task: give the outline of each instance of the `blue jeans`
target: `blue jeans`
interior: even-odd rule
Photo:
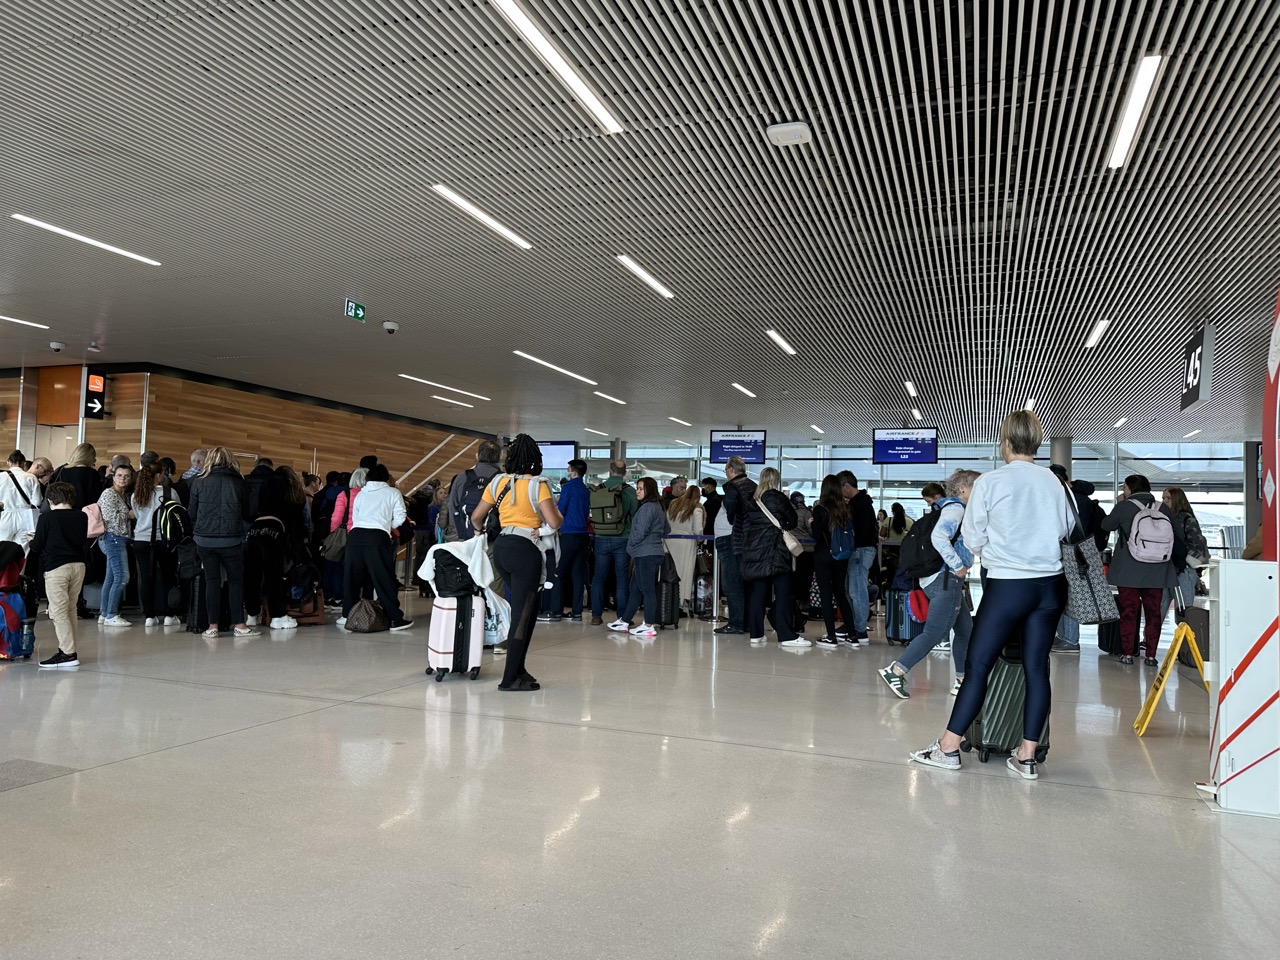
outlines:
[[[1026,740],[1038,742],[1050,713],[1051,697],[1049,657],[1055,629],[1066,603],[1066,578],[1058,575],[1028,579],[987,579],[976,617],[965,669],[965,680],[957,697],[947,728],[951,732],[963,737],[981,710],[986,696],[989,679],[997,659],[1009,641],[1021,635],[1021,656],[1026,688],[1023,735]]]
[[[1057,634],[1060,639],[1068,643],[1079,645],[1080,639],[1080,626],[1079,622],[1064,614],[1060,618],[1057,630]]]
[[[861,547],[854,550],[848,562],[847,590],[853,614],[854,622],[849,626],[854,634],[866,634],[870,605],[868,589],[868,579],[871,566],[874,561],[876,552],[875,547]]]
[[[732,535],[715,538],[715,547],[718,555],[721,581],[721,589],[727,601],[728,613],[727,629],[740,631],[744,630],[745,595],[739,567],[732,543]]]
[[[609,570],[613,569],[616,579],[615,594],[619,616],[627,606],[629,598],[629,584],[628,567],[630,558],[627,553],[627,537],[606,537],[596,536],[595,541],[595,566],[591,593],[593,618],[599,619],[603,616],[604,596]]]
[[[108,619],[119,615],[125,588],[129,580],[127,553],[128,537],[108,532],[103,534],[99,541],[100,548],[107,558],[107,567],[102,589],[100,614]]]
[[[924,629],[909,645],[896,662],[907,672],[955,629],[952,650],[957,676],[964,676],[966,659],[972,630],[972,619],[964,600],[963,581],[946,571],[923,588],[930,602],[928,614]]]

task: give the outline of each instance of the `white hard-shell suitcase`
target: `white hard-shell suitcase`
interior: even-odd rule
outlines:
[[[450,672],[468,673],[472,681],[478,677],[483,653],[485,606],[482,596],[458,597],[438,597],[434,600],[428,635],[428,664],[426,675],[434,675],[438,683]]]

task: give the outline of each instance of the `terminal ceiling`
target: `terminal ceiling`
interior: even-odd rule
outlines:
[[[528,0],[523,7],[619,119],[624,131],[607,135],[488,0],[3,0],[0,112],[8,143],[0,168],[0,313],[50,326],[47,331],[0,322],[0,368],[46,363],[147,361],[486,431],[602,441],[584,428],[645,443],[705,442],[708,427],[767,428],[773,440],[865,442],[871,427],[913,425],[912,406],[949,441],[987,441],[1004,413],[1033,399],[1050,432],[1088,440],[1235,440],[1257,435],[1271,317],[1280,285],[1280,5],[1268,0],[1092,3]],[[1138,60],[1151,53],[1166,57],[1127,165],[1105,165]],[[1178,413],[1184,341],[1206,320],[1218,329],[1212,399],[1200,410]],[[19,212],[160,260],[156,268],[74,242],[9,218]],[[514,246],[430,190],[444,183],[528,240],[531,250]],[[796,119],[811,125],[811,144],[774,147],[764,127]],[[614,259],[630,255],[676,294],[662,299]],[[599,382],[593,387],[512,354],[516,348]],[[485,396],[482,400],[399,378],[401,372]],[[366,325],[342,315],[346,297],[368,307]],[[1095,350],[1083,345],[1098,319],[1112,321]],[[799,351],[789,357],[764,336],[775,328]]]

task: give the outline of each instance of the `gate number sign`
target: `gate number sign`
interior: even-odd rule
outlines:
[[[1211,370],[1213,350],[1213,327],[1207,323],[1204,327],[1194,335],[1186,345],[1184,353],[1181,402],[1181,410],[1185,411],[1210,398]]]

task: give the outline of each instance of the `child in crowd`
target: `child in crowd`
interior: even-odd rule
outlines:
[[[85,576],[84,547],[87,536],[87,514],[75,508],[75,490],[70,483],[53,482],[45,492],[51,510],[41,514],[37,523],[32,548],[39,555],[49,603],[49,614],[56,631],[59,649],[53,656],[40,662],[41,668],[71,668],[80,666],[76,648],[76,602]]]

